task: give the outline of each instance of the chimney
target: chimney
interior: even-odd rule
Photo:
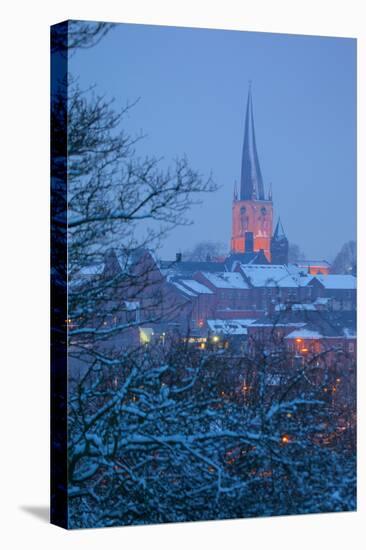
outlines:
[[[176,254],[176,262],[181,262],[182,260],[182,254],[183,253],[179,252],[177,253]]]
[[[253,232],[245,232],[245,252],[253,252],[254,249]]]

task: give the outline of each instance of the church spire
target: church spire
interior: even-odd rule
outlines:
[[[288,265],[289,243],[284,231],[280,218],[279,217],[271,242],[271,258],[272,264],[283,265]]]
[[[276,241],[286,239],[286,237],[280,217],[279,216],[278,220],[273,236],[273,240]]]
[[[245,128],[242,158],[240,193],[240,200],[250,200],[254,199],[261,200],[265,200],[263,181],[259,163],[256,145],[254,124],[253,107],[251,88],[251,83],[249,83],[249,88],[247,102],[245,124]]]

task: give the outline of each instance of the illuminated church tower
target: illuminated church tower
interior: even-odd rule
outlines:
[[[232,253],[239,253],[263,250],[267,259],[271,263],[271,244],[273,217],[273,206],[271,193],[265,198],[263,181],[256,146],[251,88],[249,88],[246,111],[244,139],[242,157],[241,177],[239,194],[235,188],[232,212],[232,228],[231,249]]]

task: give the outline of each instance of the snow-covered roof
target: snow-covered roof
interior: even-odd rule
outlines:
[[[282,265],[250,265],[240,264],[240,269],[248,279],[253,286],[258,287],[277,287],[294,288],[299,286],[286,266]]]
[[[219,272],[215,273],[207,272],[202,272],[202,275],[213,285],[217,288],[236,289],[248,289],[249,287],[247,283],[243,277],[241,273],[235,272]]]
[[[356,339],[357,335],[356,334],[356,330],[351,328],[343,328],[343,333],[345,338],[350,339]]]
[[[285,337],[287,339],[297,339],[297,338],[306,340],[308,339],[312,340],[317,339],[325,339],[333,338],[338,339],[343,337],[348,338],[356,338],[355,331],[345,328],[340,332],[335,327],[331,334],[324,334],[323,330],[322,332],[321,332],[312,328],[308,328],[304,327],[304,328],[294,330]]]
[[[326,289],[352,290],[356,288],[357,279],[353,275],[345,274],[347,275],[337,274],[331,274],[329,275],[317,275],[313,277],[319,281],[324,287]]]
[[[208,287],[197,281],[193,279],[183,279],[179,280],[179,284],[181,284],[188,288],[190,290],[198,294],[213,294],[213,293]]]
[[[232,319],[228,320],[218,319],[208,319],[207,322],[209,329],[216,333],[220,333],[228,335],[246,335],[248,326],[256,320],[254,319]]]
[[[314,259],[316,260],[299,260],[295,263],[300,267],[317,267],[330,268],[330,264],[328,261],[324,260]]]
[[[296,311],[316,311],[316,306],[312,303],[294,303],[292,304],[278,304],[275,306],[275,310],[278,311],[285,311],[289,310]]]
[[[135,311],[135,310],[139,309],[139,305],[140,305],[138,301],[124,301],[125,306],[127,310],[131,311]]]
[[[159,269],[163,276],[164,276],[169,280],[170,278],[178,276],[191,278],[194,273],[201,271],[210,272],[219,272],[227,270],[223,262],[206,261],[173,261],[159,260]]]
[[[185,295],[191,297],[196,297],[197,295],[196,293],[175,281],[171,281],[172,286],[173,285],[181,292]]]
[[[309,282],[309,281],[313,279],[314,276],[309,274],[306,268],[293,264],[287,264],[287,269],[296,282],[298,287],[299,286],[306,286]]]
[[[80,269],[79,274],[79,275],[83,277],[86,276],[86,277],[100,275],[103,273],[104,269],[104,263],[97,263],[99,264],[95,264],[87,266],[86,266]]]
[[[306,328],[302,328],[300,329],[294,330],[285,337],[287,339],[298,339],[296,338],[305,339],[320,339],[324,338],[324,335],[317,331],[308,329]]]
[[[302,327],[306,325],[308,323],[304,322],[301,322],[289,321],[287,322],[277,322],[274,324],[270,322],[264,323],[266,322],[255,322],[253,323],[253,327],[258,328],[269,328],[290,327]]]
[[[328,305],[331,300],[331,298],[329,297],[318,297],[314,302],[315,305]]]

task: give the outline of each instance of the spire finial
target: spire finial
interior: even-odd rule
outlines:
[[[270,182],[269,187],[268,196],[268,200],[271,201],[272,201],[273,196],[272,193],[272,182]]]
[[[233,200],[236,201],[238,200],[237,183],[236,180],[234,186],[234,191]]]

